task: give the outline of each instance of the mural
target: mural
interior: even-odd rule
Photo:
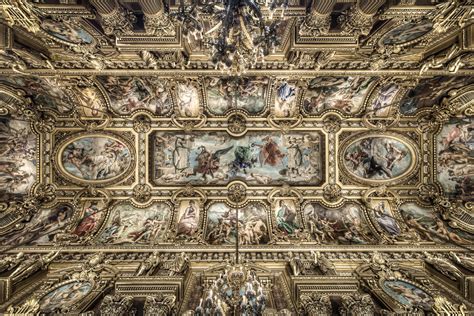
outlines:
[[[339,110],[346,114],[354,114],[360,110],[371,85],[375,80],[375,78],[353,77],[318,77],[311,80],[304,95],[303,105],[304,111],[308,114],[318,114],[324,110],[331,109]]]
[[[99,229],[101,224],[105,217],[107,208],[106,204],[104,200],[86,200],[82,206],[82,210],[81,217],[78,224],[75,228],[73,232],[76,235],[80,237],[90,236]]]
[[[125,172],[131,165],[131,154],[129,148],[122,142],[109,136],[84,136],[72,141],[65,145],[60,153],[61,164],[65,171],[74,177],[83,180],[90,180],[97,181],[111,179],[119,176]]]
[[[364,137],[351,143],[343,153],[344,157],[344,167],[353,175],[359,178],[374,180],[384,180],[393,179],[403,175],[411,169],[413,160],[412,153],[408,145],[393,137],[383,136],[385,137]]]
[[[64,230],[71,220],[73,215],[73,209],[71,205],[67,204],[60,204],[50,209],[43,209],[34,216],[25,226],[22,230],[14,231],[8,233],[4,235],[0,236],[0,244],[7,246],[16,246],[32,244],[36,245],[45,244],[50,244],[54,242],[55,236],[59,233],[64,233]]]
[[[58,113],[63,114],[70,112],[73,108],[73,106],[76,102],[68,93],[65,87],[69,84],[55,77],[33,77],[5,76],[0,79],[1,82],[14,88],[21,89],[25,92],[25,96],[31,98],[34,104],[45,110],[52,110]]]
[[[275,219],[276,223],[276,228],[280,231],[286,235],[296,235],[302,226],[299,219],[297,212],[297,208],[294,200],[280,200],[275,203],[274,212]]]
[[[382,288],[386,293],[399,303],[407,306],[420,307],[426,310],[430,310],[434,302],[433,298],[423,290],[416,286],[410,283],[400,280],[385,280],[383,283]]]
[[[37,136],[33,132],[28,121],[10,116],[0,116],[0,195],[3,201],[15,196],[27,194],[36,180],[36,164],[37,166],[36,155],[37,147],[36,140]]]
[[[153,244],[162,241],[168,231],[172,211],[170,206],[165,203],[155,203],[148,207],[141,209],[133,206],[127,203],[122,203],[113,208],[105,228],[101,233],[98,240],[99,243],[108,244]]]
[[[269,242],[269,232],[270,228],[268,224],[266,207],[262,204],[254,201],[238,211],[239,215],[238,219],[239,235],[239,244],[245,245],[248,244],[265,244]],[[206,239],[211,244],[235,244],[236,240],[237,214],[237,210],[229,208],[225,203],[215,203],[210,206],[207,213],[207,218]]]
[[[199,116],[200,112],[200,94],[198,89],[195,84],[189,83],[185,84],[181,83],[176,85],[177,108],[180,116],[189,117],[195,117]]]
[[[93,36],[86,31],[81,27],[77,25],[73,25],[72,23],[68,23],[64,21],[57,21],[50,19],[43,19],[41,25],[41,26],[45,32],[54,37],[60,40],[68,43],[77,45],[86,44],[91,44],[94,40]]]
[[[291,117],[298,111],[298,107],[297,100],[298,89],[295,84],[291,84],[285,81],[280,84],[276,89],[275,98],[274,113],[276,117]]]
[[[314,240],[319,244],[365,244],[374,242],[374,236],[366,221],[362,210],[360,206],[353,203],[349,203],[339,208],[333,209],[326,208],[318,203],[308,203],[303,210],[305,223]]]
[[[265,107],[265,98],[267,90],[268,79],[264,78],[231,77],[223,78],[213,77],[215,78],[208,78],[206,83],[207,101],[208,110],[213,114],[218,115],[223,115],[233,109],[240,109],[252,114],[257,114],[263,111]]]
[[[171,96],[166,86],[166,80],[155,77],[132,77],[100,76],[98,79],[105,89],[109,96],[111,107],[116,113],[126,115],[138,110],[147,110],[157,115],[168,115],[172,110],[173,106]]]
[[[444,126],[437,138],[437,176],[446,194],[453,198],[474,201],[474,118],[467,118],[465,119],[451,119],[449,123]]]
[[[366,111],[371,117],[386,117],[391,114],[392,104],[397,94],[400,90],[400,87],[396,84],[390,83],[379,87],[381,88],[377,90],[376,95],[372,102],[367,106]]]
[[[105,101],[101,93],[98,88],[94,86],[95,87],[76,87],[72,89],[77,101],[79,112],[82,117],[89,118],[102,118],[107,110]]]
[[[419,109],[426,107],[431,107],[440,103],[443,98],[447,96],[450,90],[459,88],[474,83],[474,78],[472,75],[468,77],[456,76],[445,77],[441,76],[431,78],[421,79],[418,85],[413,88],[408,90],[400,101],[400,113],[407,115],[412,115]]]
[[[151,159],[154,163],[154,179],[157,184],[181,184],[185,183],[198,184],[224,184],[237,179],[244,180],[251,184],[279,184],[283,183],[302,184],[319,184],[322,178],[323,168],[320,155],[324,151],[320,134],[316,132],[302,134],[260,133],[253,133],[237,139],[230,137],[227,133],[219,132],[196,133],[192,134],[162,133],[154,133],[151,140],[154,148]]]
[[[180,201],[179,205],[177,217],[177,227],[176,231],[178,236],[185,236],[192,237],[194,233],[198,230],[200,210],[199,201],[191,200]]]
[[[432,21],[426,19],[419,22],[412,22],[406,23],[393,29],[388,32],[382,37],[382,41],[384,45],[400,45],[417,39],[431,31],[433,27]]]
[[[41,313],[49,313],[67,306],[71,306],[79,301],[89,294],[92,290],[92,283],[87,282],[74,281],[63,285],[57,288],[43,296],[39,302],[40,308]]]
[[[474,236],[461,230],[452,228],[437,215],[435,210],[421,207],[414,203],[408,202],[410,203],[405,203],[400,206],[400,211],[405,220],[406,224],[410,227],[415,229],[424,240],[446,243],[465,244],[471,244],[474,240]]]
[[[389,201],[385,200],[372,200],[370,203],[370,209],[373,211],[375,220],[384,231],[388,234],[392,236],[396,236],[400,234],[401,230],[398,224],[393,212]]]

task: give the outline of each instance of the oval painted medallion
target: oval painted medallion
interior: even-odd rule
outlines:
[[[411,22],[403,24],[393,29],[385,34],[382,39],[384,45],[401,45],[415,40],[421,37],[426,34],[432,30],[433,26],[432,22],[428,20],[424,20],[420,22]]]
[[[414,156],[414,152],[411,146],[400,140],[395,137],[389,136],[367,136],[357,139],[350,143],[344,151],[342,159],[345,169],[352,175],[358,178],[366,180],[384,181],[391,180],[402,177],[406,174],[413,168]]]
[[[62,169],[70,176],[79,180],[95,181],[100,182],[113,179],[123,174],[130,168],[132,159],[130,150],[124,142],[109,136],[100,136],[93,135],[89,136],[85,136],[74,139],[62,146],[59,156]]]

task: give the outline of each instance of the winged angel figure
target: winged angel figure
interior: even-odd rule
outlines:
[[[194,174],[200,173],[205,180],[207,175],[209,175],[214,179],[214,173],[219,169],[220,165],[220,157],[224,155],[231,150],[235,146],[231,146],[224,149],[217,150],[213,153],[207,150],[205,146],[201,146],[197,149],[201,151],[196,158],[197,164],[194,168]]]

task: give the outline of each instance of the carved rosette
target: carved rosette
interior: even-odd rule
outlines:
[[[141,133],[147,133],[151,128],[151,122],[150,118],[146,115],[138,115],[133,121],[133,127],[136,132]]]
[[[246,119],[244,115],[237,113],[233,113],[228,119],[228,129],[230,133],[231,134],[237,136],[243,135],[246,131],[247,127],[246,126]]]
[[[341,197],[341,188],[339,185],[335,184],[329,184],[323,187],[323,195],[326,200],[330,202],[334,202],[338,201]]]
[[[151,188],[149,185],[145,184],[137,184],[133,189],[133,196],[136,201],[140,203],[144,203],[148,201],[151,197]]]
[[[241,183],[234,183],[229,186],[228,191],[228,199],[232,202],[237,204],[242,202],[245,201],[247,194],[245,185]]]

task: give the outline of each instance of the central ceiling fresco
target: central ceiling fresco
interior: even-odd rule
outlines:
[[[60,225],[66,227],[72,244],[121,245],[146,246],[170,243],[182,239],[203,245],[232,244],[236,234],[233,222],[240,221],[242,245],[267,245],[281,242],[293,243],[357,245],[417,241],[463,244],[473,240],[469,231],[452,228],[435,215],[444,206],[431,204],[438,191],[467,202],[472,200],[470,161],[472,122],[468,117],[439,118],[435,109],[442,111],[443,104],[432,106],[438,100],[461,99],[472,91],[464,87],[450,98],[447,87],[461,82],[469,87],[473,77],[436,77],[417,81],[371,77],[324,77],[292,79],[261,77],[201,77],[180,79],[152,76],[111,77],[31,78],[13,76],[2,79],[3,99],[16,98],[17,103],[31,97],[39,109],[6,107],[2,123],[4,168],[2,172],[3,196],[19,200],[30,192],[54,187],[57,202],[28,224],[28,234],[14,230],[1,238],[6,246],[24,243],[53,245]],[[459,107],[451,110],[461,114],[471,108],[461,102]],[[46,226],[52,233],[37,238],[38,233],[44,234]],[[240,216],[236,219],[235,208],[241,208]]]
[[[33,2],[0,0],[3,17],[0,32],[0,311],[10,315],[321,315],[465,315],[474,310],[474,267],[472,253],[474,238],[474,133],[474,10],[470,1],[228,1],[218,2],[126,0],[54,1]]]

